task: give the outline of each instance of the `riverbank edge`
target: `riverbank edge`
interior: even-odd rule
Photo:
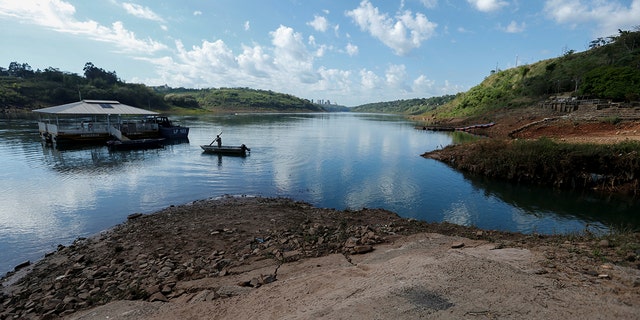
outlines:
[[[531,140],[510,140],[494,138],[451,145],[444,148],[424,153],[423,157],[440,161],[455,169],[492,178],[513,182],[565,189],[590,190],[602,193],[620,194],[630,196],[638,196],[640,191],[640,143],[633,141],[603,145],[595,144],[557,142],[547,138],[542,138]]]
[[[496,244],[496,248],[532,248],[545,247],[554,264],[580,262],[582,270],[591,275],[603,262],[640,269],[640,233],[620,232],[597,236],[586,230],[581,234],[561,235],[539,235],[492,231],[446,223],[431,223],[401,218],[396,214],[382,209],[340,210],[316,208],[306,203],[283,198],[247,198],[229,197],[223,199],[197,201],[188,205],[173,206],[149,215],[133,214],[128,221],[88,239],[79,239],[70,246],[62,246],[32,266],[32,270],[10,286],[2,287],[0,319],[18,318],[31,319],[53,319],[118,300],[168,301],[179,298],[190,293],[188,289],[180,289],[180,283],[210,279],[224,281],[228,276],[242,274],[254,266],[266,263],[275,266],[274,273],[233,285],[242,288],[254,288],[276,280],[279,265],[340,252],[349,260],[349,256],[373,251],[376,245],[389,242],[418,233],[431,233],[487,241]],[[452,244],[452,248],[465,244],[461,242]]]

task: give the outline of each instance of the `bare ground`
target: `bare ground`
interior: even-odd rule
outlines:
[[[131,217],[127,222],[93,238],[80,239],[70,246],[61,248],[38,263],[20,281],[4,278],[1,318],[130,319],[409,319],[425,318],[468,319],[634,319],[640,312],[640,237],[635,233],[621,242],[616,237],[598,238],[589,235],[543,236],[481,230],[443,223],[433,224],[404,219],[384,210],[339,211],[315,208],[307,204],[285,199],[241,198],[224,198],[171,207],[155,214]]]

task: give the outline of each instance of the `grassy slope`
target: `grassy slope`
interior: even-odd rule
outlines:
[[[350,111],[359,112],[389,113],[398,114],[415,115],[430,111],[452,100],[456,96],[452,95],[446,95],[440,97],[422,98],[403,100],[399,100],[383,102],[371,103],[358,106],[352,108]]]
[[[569,93],[575,96],[619,100],[637,100],[640,96],[640,39],[640,31],[621,33],[614,42],[579,53],[569,52],[560,57],[496,72],[487,77],[483,82],[464,93],[458,94],[453,101],[432,111],[427,112],[426,115],[434,115],[439,118],[475,117],[493,112],[500,109],[534,105],[538,102],[560,93]]]

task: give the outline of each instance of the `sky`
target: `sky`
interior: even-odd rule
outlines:
[[[114,71],[124,82],[160,86],[195,88],[245,87],[281,92],[316,101],[321,100],[348,106],[356,106],[366,103],[438,96],[463,92],[478,84],[496,68],[501,70],[560,56],[569,50],[584,51],[593,39],[618,34],[618,29],[631,30],[640,25],[640,0],[362,0],[180,0],[0,0],[0,66],[7,69],[11,62],[27,63],[35,70],[52,67],[62,71],[83,75],[83,66],[88,62],[107,71]]]

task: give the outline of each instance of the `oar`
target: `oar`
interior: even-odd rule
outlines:
[[[209,145],[209,146],[213,145],[213,143],[217,141],[217,138],[224,132],[222,131],[217,135],[216,139],[213,140]]]

